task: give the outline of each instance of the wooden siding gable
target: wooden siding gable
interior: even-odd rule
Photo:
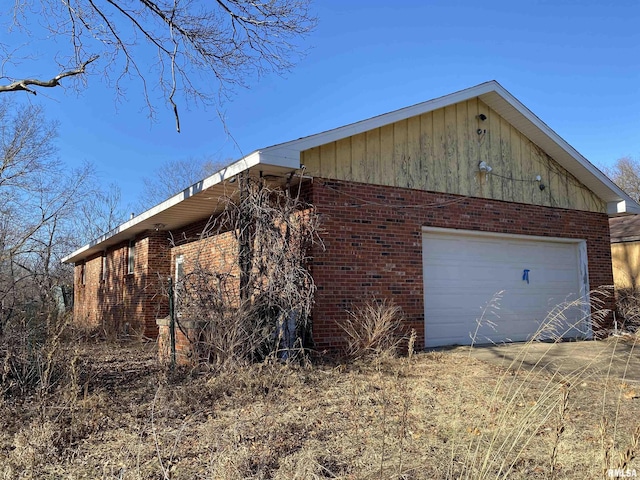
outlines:
[[[529,204],[606,213],[606,203],[522,133],[477,97],[316,147],[301,152],[301,160],[310,175],[326,178],[454,194]],[[477,166],[483,161],[493,169],[490,173],[482,173]]]

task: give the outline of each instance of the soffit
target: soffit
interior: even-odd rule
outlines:
[[[175,230],[219,213],[223,210],[227,200],[237,194],[237,182],[228,180],[207,183],[206,179],[191,186],[162,203],[131,219],[79,249],[63,259],[63,263],[76,263],[101,252],[119,243],[133,239],[138,235],[149,230]],[[248,168],[250,175],[257,178],[261,175],[279,178],[282,184],[292,169],[283,167],[262,164]]]

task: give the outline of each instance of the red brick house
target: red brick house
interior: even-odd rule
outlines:
[[[205,220],[221,208],[219,199],[238,186],[234,178],[243,171],[253,176],[290,177],[302,182],[308,199],[321,215],[325,248],[314,248],[311,270],[318,289],[312,316],[313,338],[318,349],[341,344],[339,322],[355,304],[369,298],[390,298],[403,309],[408,327],[415,328],[421,347],[469,343],[475,331],[478,343],[529,339],[551,307],[566,300],[582,299],[584,304],[567,310],[568,336],[591,337],[593,330],[589,313],[590,289],[613,284],[608,217],[640,212],[637,204],[498,83],[493,81],[356,123],[256,151],[132,219],[68,256],[64,261],[75,265],[75,318],[121,330],[127,327],[153,337],[157,335],[156,319],[167,315],[167,304],[158,287],[158,279],[174,275],[177,263],[187,262],[195,249],[208,249],[196,235]],[[500,305],[486,313],[495,326],[476,328],[484,306],[492,302]],[[180,244],[170,244],[169,238],[182,239]]]

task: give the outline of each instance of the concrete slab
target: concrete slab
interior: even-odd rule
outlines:
[[[628,382],[640,382],[640,337],[631,335],[611,337],[605,340],[571,341],[554,343],[536,342],[467,347],[456,347],[452,350],[469,354],[474,358],[507,368],[515,370],[520,368],[544,370],[550,373],[558,373],[569,379],[580,372],[589,376],[624,379]]]

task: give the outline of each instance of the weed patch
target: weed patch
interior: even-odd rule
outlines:
[[[225,369],[195,369],[168,373],[156,364],[156,344],[100,343],[74,345],[67,375],[45,397],[33,393],[4,399],[0,406],[0,478],[208,479],[310,479],[555,478],[601,478],[611,469],[637,469],[640,375],[634,335],[593,342],[549,343],[483,348],[460,348],[401,357],[367,355],[346,364],[314,365],[268,361]],[[495,359],[479,358],[481,353],[495,353]]]

